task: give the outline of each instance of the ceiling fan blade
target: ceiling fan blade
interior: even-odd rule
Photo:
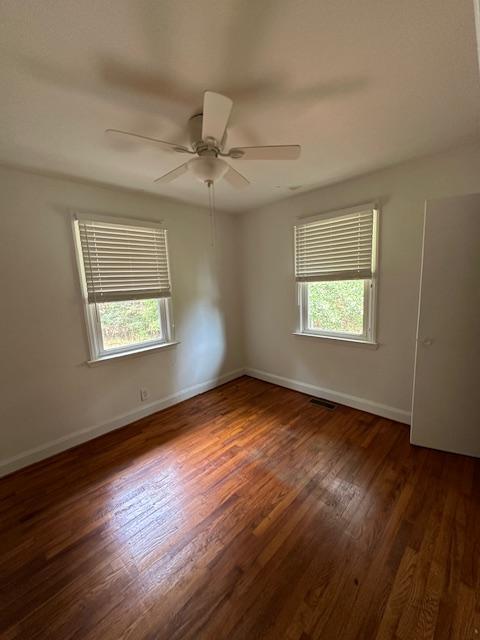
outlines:
[[[296,159],[300,156],[301,148],[299,145],[276,145],[274,146],[264,146],[240,147],[232,148],[227,155],[232,158],[236,159],[259,160],[291,160]]]
[[[168,183],[174,180],[188,171],[188,163],[184,163],[169,172],[158,178],[153,181],[156,183]]]
[[[246,178],[236,170],[232,167],[230,165],[227,171],[223,177],[231,186],[238,189],[242,189],[249,186],[250,183],[247,178]]]
[[[230,98],[214,92],[206,91],[204,94],[202,132],[202,139],[212,138],[216,140],[218,144],[222,143],[232,108],[233,103]]]
[[[127,136],[139,139],[147,142],[151,142],[162,145],[164,147],[177,152],[186,153],[194,153],[185,146],[173,143],[134,133],[115,129],[106,129],[105,133],[110,136]]]

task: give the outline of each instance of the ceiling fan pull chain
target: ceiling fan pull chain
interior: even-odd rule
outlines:
[[[215,205],[215,201],[214,182],[211,180],[206,181],[208,189],[209,197],[210,224],[211,230],[211,243],[212,247],[215,247],[216,234]]]

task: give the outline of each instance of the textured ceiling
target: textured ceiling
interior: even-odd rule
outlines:
[[[0,139],[0,162],[145,190],[186,201],[206,203],[206,189],[188,173],[169,185],[153,185],[152,180],[183,162],[185,157],[147,145],[109,141],[102,131],[111,126],[186,144],[186,120],[199,110],[205,88],[229,95],[235,102],[229,133],[230,146],[301,143],[303,150],[300,160],[287,162],[231,161],[253,184],[241,193],[224,184],[217,185],[218,208],[241,211],[290,195],[292,187],[312,188],[444,148],[477,135],[479,95],[473,8],[472,0],[172,0],[0,0],[0,80],[2,88]]]

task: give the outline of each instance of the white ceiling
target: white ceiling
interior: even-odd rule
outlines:
[[[230,146],[301,143],[301,160],[285,162],[232,161],[253,183],[245,192],[237,192],[224,183],[217,187],[217,207],[237,212],[285,197],[296,185],[319,186],[443,148],[477,135],[479,99],[473,0],[121,0],[0,0],[0,82],[2,87],[0,135],[0,162],[145,190],[183,200],[206,204],[206,189],[188,173],[169,185],[153,185],[152,180],[184,161],[183,156],[138,143],[117,145],[103,135],[104,128],[119,128],[187,144],[186,122],[201,106],[203,89],[225,93],[235,101],[229,136]]]

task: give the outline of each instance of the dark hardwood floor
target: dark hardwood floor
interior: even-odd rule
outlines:
[[[434,640],[480,639],[480,460],[410,446],[407,426],[342,406],[333,411],[311,404],[308,396],[245,377],[0,480],[1,527],[0,638],[5,639],[162,639],[255,640],[365,639]]]

